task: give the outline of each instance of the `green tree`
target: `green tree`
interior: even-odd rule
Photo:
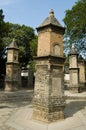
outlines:
[[[4,19],[3,10],[0,10],[0,75],[5,74],[5,70],[6,56],[6,52],[7,52],[6,50],[10,43],[11,43],[14,37],[19,48],[19,61],[21,66],[27,66],[28,63],[30,63],[32,67],[33,65],[34,67],[33,62],[33,58],[36,54],[37,46],[37,37],[34,32],[34,29],[32,27],[24,26],[26,25],[13,24],[8,22],[4,22]]]
[[[69,49],[72,43],[73,44],[74,44],[76,48],[76,49],[79,54],[80,55],[84,58],[86,59],[86,0],[78,0],[78,2],[76,2],[74,6],[73,6],[71,10],[66,10],[66,14],[64,19],[63,20],[65,24],[66,28],[65,34],[64,37],[64,42],[65,52],[66,54]]]
[[[32,54],[33,59],[34,59],[35,56],[37,56],[37,49],[38,37],[36,34],[35,37],[30,44],[31,56]],[[34,60],[30,60],[32,61],[29,62],[30,68],[32,68],[33,71],[35,71],[35,64]]]
[[[8,23],[10,28],[9,31],[8,36],[3,38],[3,42],[8,44],[6,45],[9,45],[14,37],[19,48],[19,61],[21,66],[27,66],[28,63],[32,60],[34,55],[35,55],[36,46],[37,42],[35,45],[36,38],[37,40],[35,33],[34,34],[34,29],[30,27],[23,25]]]
[[[37,56],[37,49],[38,37],[36,34],[33,40],[32,40],[30,44],[31,54],[33,57],[36,56]]]
[[[6,46],[3,41],[3,37],[7,36],[8,32],[9,32],[9,28],[8,24],[5,23],[4,20],[3,10],[1,8],[0,11],[0,79],[3,73],[4,75],[5,73],[5,65],[6,59],[5,55],[6,51]]]
[[[0,9],[0,41],[1,43],[1,39],[3,35],[3,31],[4,19],[3,11],[4,10]]]

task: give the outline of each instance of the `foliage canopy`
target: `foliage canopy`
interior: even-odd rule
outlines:
[[[0,62],[1,60],[0,66],[0,75],[3,74],[5,74],[5,70],[6,54],[7,51],[6,50],[10,43],[11,43],[14,37],[19,48],[19,60],[21,68],[23,65],[25,68],[30,61],[30,64],[33,59],[33,56],[36,56],[37,42],[37,36],[34,32],[34,29],[31,27],[26,26],[24,25],[14,24],[7,22],[8,23],[4,22],[4,18],[3,11],[1,8],[0,13]],[[4,69],[4,71],[1,71],[2,69],[3,67]],[[1,67],[2,65],[2,68]]]
[[[73,6],[71,10],[66,10],[66,14],[64,19],[63,20],[65,24],[66,28],[65,34],[64,37],[65,53],[68,51],[72,43],[73,44],[74,44],[76,49],[80,56],[81,55],[85,60],[86,58],[86,0],[78,0],[78,2],[76,2],[74,6]]]

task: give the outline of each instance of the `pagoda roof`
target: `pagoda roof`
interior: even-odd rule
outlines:
[[[15,40],[14,38],[9,46],[9,48],[13,48],[18,49],[18,47],[15,41]]]
[[[62,26],[56,18],[55,18],[53,9],[51,9],[51,10],[48,17],[42,22],[40,26],[36,27],[38,28],[36,29],[44,27],[48,25],[53,25],[58,27],[65,28],[63,27]]]

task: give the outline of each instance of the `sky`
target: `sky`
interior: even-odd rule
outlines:
[[[0,9],[4,10],[3,11],[4,16],[5,14],[5,22],[11,22],[11,23],[23,25],[23,24],[27,26],[33,27],[34,29],[40,25],[45,19],[45,18],[49,16],[49,13],[52,8],[54,10],[54,14],[55,16],[61,24],[63,26],[64,26],[63,19],[65,16],[65,10],[71,9],[72,7],[78,0],[0,0]]]

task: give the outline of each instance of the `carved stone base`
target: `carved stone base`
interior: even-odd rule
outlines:
[[[71,92],[76,93],[78,93],[80,91],[79,84],[79,68],[69,68],[70,72],[70,82],[69,87]]]
[[[54,122],[58,120],[64,119],[64,115],[65,101],[64,97],[62,98],[51,97],[47,98],[41,98],[38,99],[34,98],[33,101],[33,108],[34,106],[33,111],[33,118],[32,116],[33,119],[49,123],[50,122]],[[41,96],[43,97],[43,95]]]
[[[41,57],[37,57],[36,61],[36,65],[35,82],[34,94],[33,101],[33,119],[38,120],[45,122],[54,122],[61,119],[64,119],[64,112],[65,100],[64,96],[63,81],[63,68],[64,58],[52,56],[45,56]]]
[[[57,110],[57,111],[51,113],[43,111],[42,111],[35,109],[34,108],[33,115],[32,119],[33,117],[33,119],[45,122],[49,123],[52,122],[56,122],[57,120],[64,119],[64,114],[63,109],[65,108],[59,107]],[[46,107],[46,109],[47,109],[47,108]]]
[[[72,93],[79,93],[80,92],[80,88],[78,87],[69,87],[69,91]]]

